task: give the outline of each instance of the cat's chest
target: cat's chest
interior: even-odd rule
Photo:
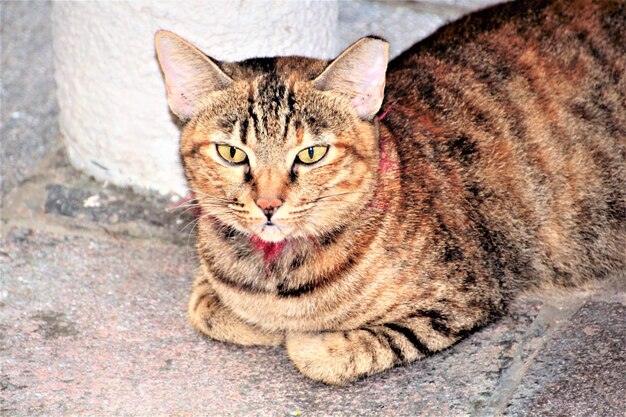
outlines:
[[[287,282],[292,282],[305,279],[309,262],[314,255],[307,242],[291,241],[287,240],[279,242],[267,242],[253,236],[227,234],[211,231],[207,231],[200,241],[200,245],[203,249],[201,255],[208,268],[215,276],[217,280],[239,290],[243,293],[255,294],[280,292],[280,288]]]

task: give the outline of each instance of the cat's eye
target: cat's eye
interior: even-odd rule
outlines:
[[[218,154],[225,160],[233,164],[240,164],[244,162],[247,158],[247,154],[240,149],[233,146],[227,145],[219,144],[216,145]]]
[[[321,160],[326,154],[328,150],[328,146],[315,146],[304,149],[297,154],[297,162],[305,164],[312,164]]]

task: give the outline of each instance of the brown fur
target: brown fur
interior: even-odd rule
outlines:
[[[469,16],[446,26],[390,63],[384,102],[376,119],[360,118],[345,93],[321,89],[315,81],[328,65],[322,61],[292,57],[217,64],[232,83],[198,98],[182,131],[181,147],[186,173],[202,211],[198,224],[198,249],[201,261],[188,309],[195,328],[215,339],[245,345],[284,343],[295,366],[309,378],[338,385],[434,354],[502,315],[515,294],[545,284],[570,287],[626,268],[626,108],[625,7],[622,1],[529,1],[501,5]],[[264,236],[255,199],[267,191],[285,201],[275,214],[287,231]],[[291,166],[297,152],[322,140],[330,146],[328,156],[317,167]],[[213,148],[215,142],[232,144],[248,153],[250,165],[230,166],[217,162]],[[257,233],[266,238],[261,247],[255,239]]]

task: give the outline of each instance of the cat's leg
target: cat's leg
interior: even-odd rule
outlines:
[[[301,372],[312,379],[329,384],[344,385],[360,378],[423,358],[452,345],[472,330],[454,331],[446,326],[443,322],[435,320],[427,314],[390,323],[346,331],[335,331],[316,333],[287,334],[286,346],[289,357]],[[476,324],[472,328],[480,327]]]
[[[194,327],[199,331],[216,340],[242,345],[281,345],[284,340],[284,335],[277,333],[268,333],[245,322],[236,316],[221,303],[217,295],[204,275],[201,269],[196,276],[191,295],[188,310],[190,319]]]

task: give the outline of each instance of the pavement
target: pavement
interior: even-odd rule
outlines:
[[[59,135],[57,118],[58,114],[58,105],[54,93],[54,80],[52,68],[52,54],[50,8],[50,2],[31,2],[3,1],[0,5],[0,55],[1,59],[0,86],[2,143],[0,150],[2,161],[0,168],[0,205],[5,195],[30,176],[48,152]]]
[[[21,43],[23,57],[42,48],[46,21],[28,18],[29,14],[45,15],[48,3],[2,2],[2,176],[0,230],[0,415],[5,416],[258,416],[547,416],[624,416],[626,408],[626,281],[623,275],[586,288],[555,294],[527,295],[513,306],[510,314],[439,355],[362,380],[346,388],[331,387],[305,379],[292,367],[283,348],[244,348],[211,341],[196,333],[186,321],[186,304],[193,273],[198,263],[194,250],[193,217],[177,209],[169,198],[98,183],[68,165],[56,125],[53,83],[38,85],[38,98],[21,97],[33,81],[28,62],[5,54],[5,38],[17,35],[9,30],[17,24],[35,40]],[[51,72],[51,61],[43,56],[40,65]],[[35,115],[26,121],[10,114]],[[43,25],[40,31],[32,30],[32,25]]]

